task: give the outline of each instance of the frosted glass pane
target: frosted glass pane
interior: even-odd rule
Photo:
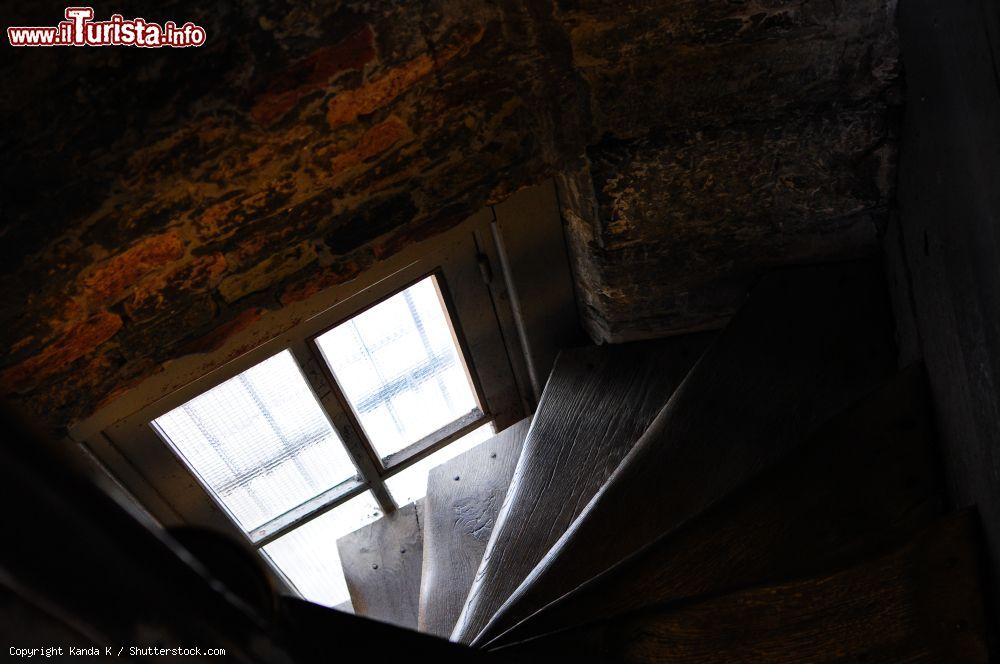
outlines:
[[[493,425],[489,423],[475,429],[457,440],[386,480],[386,485],[397,505],[405,505],[426,496],[427,478],[431,469],[473,448],[491,438],[495,433]]]
[[[225,506],[244,530],[248,532],[355,475],[356,471],[336,431],[332,428],[289,351],[285,351],[264,361],[158,418],[153,423],[154,427]]]
[[[328,606],[334,606],[350,599],[336,544],[338,539],[380,518],[382,513],[370,492],[365,492],[270,543],[261,550],[307,600]]]
[[[316,338],[317,344],[379,455],[385,457],[404,448],[477,408],[474,391],[466,373],[433,277],[428,277]]]

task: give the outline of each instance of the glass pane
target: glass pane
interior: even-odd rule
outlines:
[[[264,553],[296,588],[303,597],[311,601],[331,607],[347,601],[349,596],[336,544],[339,538],[380,518],[382,513],[370,492],[365,492],[270,543],[262,549]]]
[[[225,506],[245,531],[249,532],[292,508],[355,475],[356,471],[337,433],[331,426],[289,351],[285,351],[264,361],[153,421],[154,428],[171,445]]]
[[[433,277],[429,277],[317,337],[316,342],[377,452],[383,458],[398,451],[477,408],[475,394],[464,367]]]
[[[431,469],[473,448],[491,438],[495,433],[492,423],[487,424],[477,428],[450,444],[386,480],[386,485],[397,504],[402,506],[426,496],[427,478]]]

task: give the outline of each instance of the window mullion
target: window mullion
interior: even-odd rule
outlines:
[[[289,348],[324,411],[339,434],[349,455],[383,511],[389,513],[395,511],[397,507],[383,481],[381,469],[373,449],[366,439],[363,432],[353,422],[338,397],[337,390],[327,374],[320,367],[316,357],[307,346],[308,342],[303,339],[291,343]]]

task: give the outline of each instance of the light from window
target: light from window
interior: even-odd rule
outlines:
[[[159,417],[150,424],[178,454],[247,534],[358,475],[356,467],[289,350],[285,350]],[[318,336],[315,342],[378,456],[384,458],[440,431],[433,443],[465,422],[484,417],[435,277],[430,276]],[[258,548],[304,598],[331,607],[349,600],[336,540],[383,516],[371,491],[366,491],[300,524],[289,514],[288,531]],[[383,481],[399,506],[424,497],[429,470],[493,436],[495,431],[489,422]],[[379,473],[358,480],[378,483]]]
[[[158,418],[153,422],[154,428],[180,455],[235,518],[244,530],[248,532],[355,475],[356,471],[336,431],[332,428],[289,351],[284,351],[264,361]]]
[[[382,513],[370,492],[365,492],[303,525],[263,547],[263,552],[281,571],[305,599],[331,607],[349,600],[349,593],[344,576],[337,546],[337,539],[380,518]]]
[[[404,505],[418,500],[426,495],[427,489],[427,480],[430,470],[471,449],[487,440],[495,434],[494,428],[491,423],[487,423],[430,455],[386,480],[386,486],[397,504]]]
[[[478,408],[474,390],[462,361],[435,278],[431,276],[413,285],[323,334],[315,340],[378,454],[384,458],[402,449]]]

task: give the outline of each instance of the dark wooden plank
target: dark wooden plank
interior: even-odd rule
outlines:
[[[626,458],[571,527],[497,613],[473,644],[486,642],[534,612],[707,509],[803,441],[824,422],[881,383],[896,368],[892,329],[881,266],[872,261],[779,270],[761,280],[746,304],[708,350]]]
[[[809,442],[701,516],[537,612],[486,646],[496,647],[657,604],[705,595],[718,595],[746,587],[817,574],[848,563],[908,537],[915,530],[940,514],[943,490],[935,455],[930,403],[923,366],[915,365],[898,375],[884,387],[835,418]]]
[[[465,453],[431,470],[428,477],[423,524],[424,548],[418,622],[418,630],[448,638],[452,632],[475,576],[519,458],[524,440],[531,423],[531,418],[526,418]]]
[[[574,520],[637,440],[703,351],[710,337],[704,334],[651,342],[577,349],[561,353],[550,376],[523,447],[522,454],[468,598],[451,638],[460,642],[472,639]]]
[[[655,607],[502,649],[497,652],[521,655],[523,661],[696,662],[750,662],[787,663],[831,661],[872,662],[988,662],[986,623],[980,588],[980,548],[973,516],[967,513],[937,522],[896,551],[837,572],[769,586],[758,587],[678,607]]]
[[[354,611],[357,615],[412,629],[417,627],[417,620],[423,550],[422,523],[423,500],[407,505],[362,528],[339,539],[337,544]]]
[[[899,29],[908,89],[901,144],[898,200],[902,243],[910,275],[918,329],[931,383],[954,499],[958,505],[976,505],[981,510],[994,571],[992,575],[994,601],[1000,600],[1000,492],[996,491],[1000,468],[1000,282],[997,267],[1000,262],[1000,58],[1000,4],[994,0],[909,0],[899,3]]]

